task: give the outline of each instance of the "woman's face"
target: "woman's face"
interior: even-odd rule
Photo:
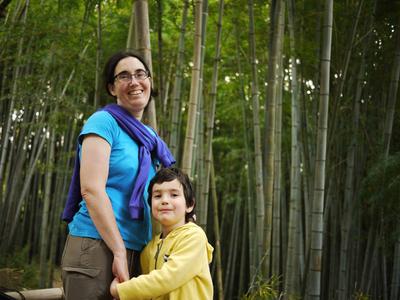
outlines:
[[[137,79],[133,76],[131,76],[131,80],[128,82],[116,78],[113,84],[109,86],[110,93],[117,98],[117,104],[121,106],[131,113],[136,118],[139,120],[142,118],[143,112],[149,101],[151,92],[151,87],[150,78],[146,78],[141,80]],[[116,66],[114,72],[114,76],[121,74],[137,74],[147,70],[140,60],[134,57],[127,57],[120,60]]]

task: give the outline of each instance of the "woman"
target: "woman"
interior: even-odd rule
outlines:
[[[62,259],[62,274],[65,299],[112,299],[108,289],[115,276],[122,282],[137,274],[139,253],[151,238],[151,223],[150,210],[147,201],[147,185],[155,173],[155,162],[159,161],[166,167],[175,162],[164,142],[158,137],[154,131],[140,122],[144,110],[150,101],[152,92],[149,68],[141,57],[131,52],[118,52],[109,59],[104,68],[104,81],[107,92],[116,99],[116,104],[111,104],[93,114],[86,122],[78,138],[78,153],[63,219],[69,222],[69,231]]]

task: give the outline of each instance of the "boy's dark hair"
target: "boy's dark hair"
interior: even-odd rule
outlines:
[[[159,170],[150,182],[148,188],[149,202],[151,206],[152,192],[154,184],[159,184],[172,181],[176,179],[182,184],[183,190],[184,195],[187,207],[193,207],[192,212],[186,213],[185,220],[187,222],[191,221],[194,222],[195,208],[196,205],[195,196],[191,182],[188,176],[183,171],[178,168],[174,167],[169,167],[167,168],[163,168]]]

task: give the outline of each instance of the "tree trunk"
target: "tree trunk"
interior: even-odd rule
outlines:
[[[400,285],[400,224],[397,224],[397,239],[395,243],[394,258],[393,260],[392,277],[390,289],[390,299],[399,299]]]
[[[151,73],[153,73],[151,54],[150,33],[149,17],[148,6],[148,0],[134,0],[134,9],[135,17],[134,15],[135,27],[135,42],[136,48],[139,52],[144,58],[149,68]],[[151,127],[157,131],[156,111],[155,104],[155,100],[149,102],[145,112],[144,118],[146,123],[148,123]]]
[[[70,174],[68,173],[57,172],[55,194],[54,192],[53,201],[54,209],[52,209],[52,216],[50,246],[48,262],[50,266],[50,273],[47,281],[51,283],[54,276],[54,269],[57,265],[57,253],[58,245],[63,243],[65,240],[65,232],[63,226],[61,226],[61,218],[60,218],[66,197],[67,191],[67,185],[70,179]],[[61,136],[66,140],[62,149],[62,153],[66,153],[73,152],[75,148],[76,127],[76,119],[72,124]],[[65,156],[58,160],[58,165],[61,165],[62,170],[71,170],[72,160]],[[53,287],[52,283],[50,287]]]
[[[97,39],[96,60],[95,85],[94,102],[94,108],[98,107],[100,103],[100,99],[101,77],[102,72],[100,64],[101,64],[102,54],[102,28],[101,23],[102,19],[101,14],[101,2],[102,1],[98,0],[96,7],[97,7]]]
[[[34,174],[35,168],[42,151],[44,145],[46,140],[45,138],[41,137],[41,141],[40,142],[36,153],[32,160],[31,160],[27,174],[24,180],[24,184],[20,196],[18,197],[17,206],[15,210],[15,214],[16,218],[12,221],[11,229],[9,233],[7,245],[8,249],[11,245],[12,238],[14,237],[15,231],[19,222],[19,215],[20,213],[26,198],[32,177]],[[40,138],[38,134],[38,139]]]
[[[249,44],[250,44],[252,76],[251,83],[252,102],[253,120],[254,146],[254,160],[255,172],[256,196],[258,216],[257,217],[257,228],[258,252],[259,256],[257,261],[261,261],[261,256],[263,252],[262,245],[263,238],[262,233],[262,228],[264,217],[261,215],[264,210],[264,200],[262,174],[262,156],[261,139],[259,113],[259,97],[257,69],[256,46],[255,42],[254,19],[253,6],[254,8],[253,0],[248,0],[249,20]]]
[[[192,72],[192,76],[190,92],[189,107],[186,130],[186,135],[184,145],[182,160],[182,170],[188,174],[191,174],[192,168],[193,146],[195,135],[196,116],[198,101],[199,82],[200,74],[201,51],[201,47],[202,15],[202,0],[195,0],[195,29],[193,65]]]
[[[265,130],[264,167],[263,172],[264,170],[264,200],[265,198],[264,212],[263,249],[261,253],[265,257],[263,261],[263,273],[265,277],[269,277],[271,270],[271,254],[272,222],[273,196],[274,172],[275,140],[274,142],[276,110],[276,97],[278,81],[278,77],[280,76],[280,51],[283,37],[283,33],[280,26],[284,17],[283,2],[282,0],[277,0],[275,4],[273,22],[271,25],[272,35],[271,33],[272,39],[268,69],[268,76],[267,95],[265,105],[266,109],[265,118]]]
[[[347,75],[353,48],[355,47],[355,41],[358,25],[360,19],[360,15],[363,7],[364,0],[360,0],[358,4],[358,8],[357,13],[354,19],[354,22],[350,36],[350,39],[347,44],[348,50],[345,52],[343,65],[340,67],[341,71],[339,80],[339,84],[337,85],[336,94],[333,100],[333,109],[332,109],[330,126],[328,136],[329,145],[332,145],[336,139],[334,134],[337,130],[337,126],[336,122],[337,118],[337,109],[339,104],[343,102],[344,84],[348,82]],[[328,147],[329,150],[331,147]]]
[[[241,201],[236,201],[234,210],[234,214],[232,224],[229,241],[228,260],[226,268],[225,276],[224,291],[224,298],[228,299],[232,299],[232,291],[235,287],[233,285],[233,280],[235,276],[234,268],[236,263],[237,251],[237,247],[239,234],[239,230],[241,215]],[[241,183],[237,183],[240,190]]]
[[[281,209],[283,196],[281,188],[282,182],[282,119],[283,109],[282,105],[283,99],[283,73],[282,64],[283,42],[279,42],[279,67],[280,65],[279,72],[276,96],[276,101],[275,136],[274,174],[274,184],[273,207],[273,222],[272,245],[272,253],[271,257],[272,265],[271,274],[277,276],[281,276],[281,264],[283,260],[283,251],[281,249],[283,245],[281,233],[282,230],[281,225],[286,223],[282,218],[283,210]],[[279,30],[283,36],[285,25],[285,2],[281,2],[281,12],[284,16],[279,18]]]
[[[236,48],[236,60],[238,68],[238,75],[240,84],[239,91],[241,102],[243,125],[243,131],[244,149],[246,157],[247,168],[245,168],[246,176],[247,190],[246,188],[247,197],[249,237],[249,259],[250,263],[249,268],[250,272],[249,277],[256,276],[256,265],[259,261],[257,251],[257,247],[262,248],[262,234],[264,210],[257,209],[256,205],[254,202],[254,194],[253,189],[254,183],[253,176],[249,175],[255,173],[254,161],[252,158],[252,152],[250,148],[250,140],[248,127],[248,121],[246,108],[248,107],[245,94],[244,81],[241,61],[240,56],[240,46],[241,42],[239,33],[238,24],[235,24]],[[261,244],[259,244],[257,234],[258,234],[261,239]],[[257,227],[262,230],[257,231]]]
[[[211,170],[211,190],[213,202],[213,215],[214,223],[215,247],[215,254],[217,274],[217,288],[218,300],[224,300],[223,294],[224,296],[223,286],[222,273],[221,250],[220,235],[220,231],[218,211],[219,211],[218,206],[218,199],[216,191],[215,174],[214,170],[214,166],[212,163]]]
[[[357,80],[356,93],[354,101],[354,110],[352,126],[351,141],[348,152],[347,159],[346,179],[345,186],[344,204],[341,228],[341,239],[340,262],[340,270],[338,275],[339,285],[339,298],[344,300],[348,299],[349,292],[347,287],[349,270],[348,271],[349,256],[351,253],[349,250],[349,240],[352,221],[354,218],[354,212],[358,199],[354,190],[356,185],[356,181],[354,173],[355,164],[358,145],[358,140],[357,138],[360,134],[359,130],[360,108],[361,95],[365,71],[365,52],[370,43],[368,38],[364,48],[364,49]]]
[[[201,198],[205,179],[204,172],[205,167],[204,160],[205,160],[204,145],[205,134],[204,131],[205,127],[204,123],[205,119],[205,101],[203,93],[203,72],[205,55],[206,31],[206,27],[208,15],[208,0],[203,0],[202,17],[201,44],[201,50],[200,71],[198,93],[198,102],[196,116],[196,123],[195,138],[193,146],[192,163],[196,168],[192,168],[191,178],[197,177],[196,186],[196,199],[198,199],[198,213],[199,225],[205,230],[207,226],[208,214],[208,197],[204,199]]]
[[[315,170],[315,177],[313,205],[312,226],[311,246],[310,253],[310,262],[307,286],[307,295],[306,299],[320,299],[321,284],[322,243],[324,230],[323,225],[324,203],[325,179],[326,150],[327,142],[328,109],[329,105],[329,92],[330,66],[331,50],[332,32],[333,10],[333,0],[326,0],[325,7],[323,47],[321,62],[320,97],[316,155]]]
[[[292,297],[300,297],[300,272],[299,274],[300,261],[298,256],[299,250],[300,232],[299,211],[301,198],[300,179],[300,166],[299,135],[299,111],[297,85],[297,75],[295,51],[294,11],[294,0],[288,0],[288,26],[290,38],[290,46],[291,54],[290,58],[291,64],[291,144],[291,162],[290,185],[289,217],[288,234],[288,250],[285,273],[285,295],[285,299],[289,299]]]
[[[17,52],[16,63],[13,74],[13,82],[12,87],[11,98],[8,110],[8,114],[6,126],[4,130],[3,141],[1,149],[0,164],[0,184],[3,184],[3,177],[5,165],[5,159],[7,154],[9,143],[9,138],[11,127],[13,111],[14,111],[15,100],[18,87],[18,83],[20,72],[20,67],[19,63],[20,63],[24,45],[25,42],[23,34],[19,40]],[[29,0],[26,0],[26,6],[24,10],[23,15],[22,23],[24,27],[27,21],[28,10],[29,4]],[[4,203],[4,199],[1,199],[0,203]]]
[[[47,282],[48,268],[49,270],[48,261],[48,253],[50,237],[49,233],[50,231],[48,226],[50,217],[49,218],[50,210],[50,202],[52,199],[51,195],[54,159],[55,136],[55,129],[51,129],[50,138],[48,141],[47,156],[47,165],[48,169],[45,175],[45,184],[44,189],[45,189],[43,205],[41,221],[40,234],[40,279],[39,288],[45,288],[49,287],[49,283]]]
[[[180,126],[179,125],[179,113],[180,111],[182,79],[184,58],[185,46],[185,35],[189,2],[188,0],[184,0],[184,8],[182,16],[182,21],[177,52],[177,56],[175,77],[172,94],[171,123],[169,146],[172,153],[178,161],[178,150],[179,146],[178,139]]]
[[[158,51],[157,55],[158,59],[158,63],[157,67],[158,73],[158,82],[159,100],[160,98],[158,109],[163,113],[159,117],[159,123],[164,124],[163,120],[165,119],[166,111],[162,108],[166,108],[163,104],[166,96],[164,86],[165,83],[164,78],[165,77],[164,66],[163,40],[162,34],[163,32],[163,2],[160,0],[156,0],[157,8],[157,41]],[[165,126],[161,126],[162,128]]]
[[[399,79],[400,75],[400,18],[398,18],[396,45],[395,55],[393,65],[390,82],[389,91],[387,110],[385,122],[384,135],[384,151],[385,157],[388,157],[390,149],[390,145],[393,125],[395,108],[396,104],[398,88]]]
[[[202,193],[201,202],[205,204],[208,198],[209,186],[210,171],[211,167],[212,147],[214,125],[215,115],[215,110],[217,99],[218,72],[218,65],[220,60],[221,46],[222,25],[222,21],[224,9],[224,0],[219,0],[219,14],[217,26],[216,49],[214,60],[211,91],[210,94],[210,109],[208,113],[206,137],[207,137],[206,143],[205,156],[205,170],[204,179],[205,177]],[[204,205],[204,211],[207,212],[207,205]],[[206,219],[206,213],[203,217],[203,219]]]
[[[132,5],[130,19],[129,27],[128,32],[126,48],[129,51],[135,50],[136,48],[136,44],[135,46],[136,40],[135,33],[136,35],[135,28],[135,3],[133,0]]]

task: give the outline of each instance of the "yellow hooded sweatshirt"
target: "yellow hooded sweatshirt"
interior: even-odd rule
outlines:
[[[141,264],[143,275],[117,285],[119,296],[121,300],[129,299],[186,300],[204,300],[213,299],[213,285],[209,268],[212,258],[213,247],[209,244],[205,233],[199,226],[190,222],[184,225],[174,229],[162,240],[159,235],[154,237],[141,253]]]

